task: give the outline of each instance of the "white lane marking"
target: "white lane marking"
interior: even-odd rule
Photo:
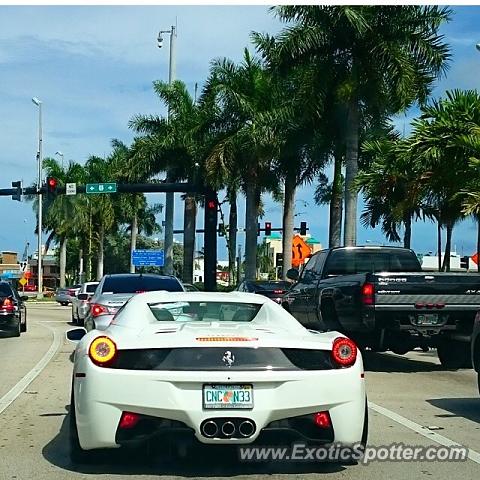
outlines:
[[[16,399],[28,386],[43,370],[54,356],[57,352],[61,344],[63,337],[54,329],[46,325],[42,325],[43,327],[48,329],[53,332],[53,340],[49,349],[37,364],[7,393],[2,397],[0,399],[0,414],[11,404],[16,400]]]
[[[468,458],[476,463],[480,464],[480,453],[473,450],[466,446],[452,440],[433,431],[426,429],[421,425],[406,418],[392,411],[369,401],[367,406],[374,411],[389,418],[394,421],[441,445],[449,447],[452,446],[462,446],[468,448]]]

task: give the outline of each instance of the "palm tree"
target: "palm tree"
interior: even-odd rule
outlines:
[[[254,57],[245,48],[243,60],[238,66],[228,59],[219,59],[212,62],[209,78],[201,98],[212,98],[216,100],[217,109],[212,127],[214,140],[206,160],[206,167],[209,180],[213,184],[227,184],[226,180],[232,172],[235,178],[240,177],[246,200],[245,224],[246,228],[245,253],[246,263],[245,279],[255,279],[257,258],[257,225],[262,191],[266,189],[278,190],[278,184],[271,169],[273,157],[278,150],[278,145],[272,120],[280,108],[274,102],[275,96],[271,93],[275,86],[273,78],[258,59]]]
[[[365,141],[362,146],[362,154],[370,157],[369,166],[359,173],[354,184],[363,194],[366,202],[365,209],[361,216],[362,225],[373,228],[380,224],[383,232],[389,241],[400,242],[399,227],[403,225],[404,229],[403,244],[405,248],[411,248],[411,234],[412,220],[423,215],[430,216],[428,207],[424,205],[422,194],[423,182],[418,164],[413,161],[409,154],[407,140],[401,140],[398,133],[391,132],[386,138],[377,140]]]
[[[137,115],[130,122],[130,127],[142,135],[134,143],[131,164],[133,171],[143,176],[150,177],[167,170],[169,179],[175,181],[186,180],[193,183],[199,182],[203,163],[202,140],[202,126],[206,112],[205,106],[197,104],[188,91],[186,85],[180,81],[175,81],[170,85],[164,82],[156,81],[153,86],[159,97],[167,107],[169,112],[169,118],[154,116]],[[194,194],[186,194],[184,198],[184,245],[183,270],[182,277],[185,282],[191,283],[193,279],[193,263],[195,240],[197,200]]]
[[[352,245],[356,244],[356,225],[357,195],[352,185],[358,171],[359,133],[362,117],[367,112],[383,115],[398,113],[416,101],[425,102],[434,79],[445,70],[445,64],[449,57],[448,49],[438,31],[440,25],[449,19],[450,9],[433,6],[282,6],[273,8],[280,19],[293,24],[284,29],[276,38],[277,60],[283,69],[301,64],[315,66],[326,78],[334,79],[335,83],[332,92],[346,111],[345,138],[345,221],[344,244]],[[309,87],[315,89],[317,84]]]
[[[104,273],[104,245],[106,233],[112,229],[118,221],[118,219],[115,214],[115,202],[119,199],[114,199],[112,195],[102,194],[97,194],[94,199],[89,200],[90,212],[93,229],[97,240],[97,260],[96,279],[100,280]],[[86,174],[89,182],[106,182],[116,180],[116,173],[113,168],[114,162],[111,157],[106,159],[93,155],[90,156],[85,165]]]
[[[442,269],[448,271],[450,267],[451,238],[455,223],[462,219],[466,213],[476,213],[472,200],[472,178],[475,179],[476,172],[472,167],[471,157],[472,153],[471,147],[476,144],[467,141],[472,135],[476,126],[480,125],[480,97],[476,91],[465,91],[455,90],[446,93],[446,98],[434,100],[422,109],[420,118],[413,122],[413,128],[412,137],[410,141],[412,158],[415,158],[423,170],[422,176],[426,179],[425,194],[427,201],[437,213],[439,228],[445,225],[446,233],[445,255]],[[462,185],[467,187],[462,191]]]
[[[42,197],[43,203],[43,228],[48,235],[45,244],[45,253],[47,252],[52,241],[59,242],[60,287],[65,287],[65,281],[67,258],[67,244],[68,240],[76,237],[82,235],[86,228],[87,221],[87,217],[85,213],[85,201],[84,196],[80,195],[74,196],[59,195],[52,198]],[[82,166],[71,161],[64,169],[55,159],[46,157],[43,161],[43,167],[47,176],[55,177],[59,186],[65,185],[66,181],[71,182],[84,183],[85,174]]]

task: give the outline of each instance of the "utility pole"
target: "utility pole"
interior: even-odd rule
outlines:
[[[43,275],[42,252],[42,231],[43,227],[42,222],[42,196],[41,192],[42,182],[42,162],[43,158],[42,149],[43,145],[42,130],[42,102],[37,98],[33,96],[32,101],[38,108],[39,113],[38,122],[39,139],[37,157],[38,168],[37,187],[39,193],[37,198],[38,200],[38,244],[37,267],[38,276],[37,287],[37,299],[43,299]]]
[[[174,213],[174,192],[166,192],[165,209],[165,228],[164,247],[165,259],[164,272],[169,275],[173,274],[173,235]],[[177,32],[176,26],[172,25],[170,30],[160,30],[157,40],[159,49],[163,47],[163,40],[162,33],[168,33],[170,37],[169,68],[169,84],[171,85],[175,79],[176,67],[176,52],[175,47]],[[167,182],[172,181],[167,172]]]

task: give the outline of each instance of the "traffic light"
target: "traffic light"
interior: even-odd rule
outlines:
[[[224,223],[220,223],[218,229],[218,233],[219,237],[224,237],[225,235],[225,231],[226,231]]]
[[[307,233],[307,222],[302,221],[301,223],[300,221],[300,234],[301,236],[305,236]]]
[[[16,188],[16,192],[14,194],[13,193],[11,198],[14,200],[21,201],[22,199],[22,181],[15,181],[11,183],[11,184],[13,188]]]
[[[57,188],[58,182],[56,178],[54,177],[47,177],[46,180],[46,194],[47,198],[53,198],[56,196],[57,192]]]
[[[468,269],[469,267],[469,256],[464,256],[460,258],[460,268]]]
[[[260,236],[261,230],[261,226],[260,221],[257,225],[257,236]]]
[[[271,222],[265,222],[265,236],[269,236],[271,235],[272,227]]]

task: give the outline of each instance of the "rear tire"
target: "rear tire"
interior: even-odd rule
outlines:
[[[25,314],[25,316],[24,322],[25,323],[21,324],[20,329],[21,333],[23,333],[27,332],[27,319]]]
[[[14,331],[12,333],[12,337],[20,337],[21,333],[21,323],[20,318],[16,327]]]
[[[437,346],[437,354],[442,366],[448,369],[456,370],[460,368],[471,368],[470,349],[470,345],[465,342],[461,342],[457,340],[443,339]]]

